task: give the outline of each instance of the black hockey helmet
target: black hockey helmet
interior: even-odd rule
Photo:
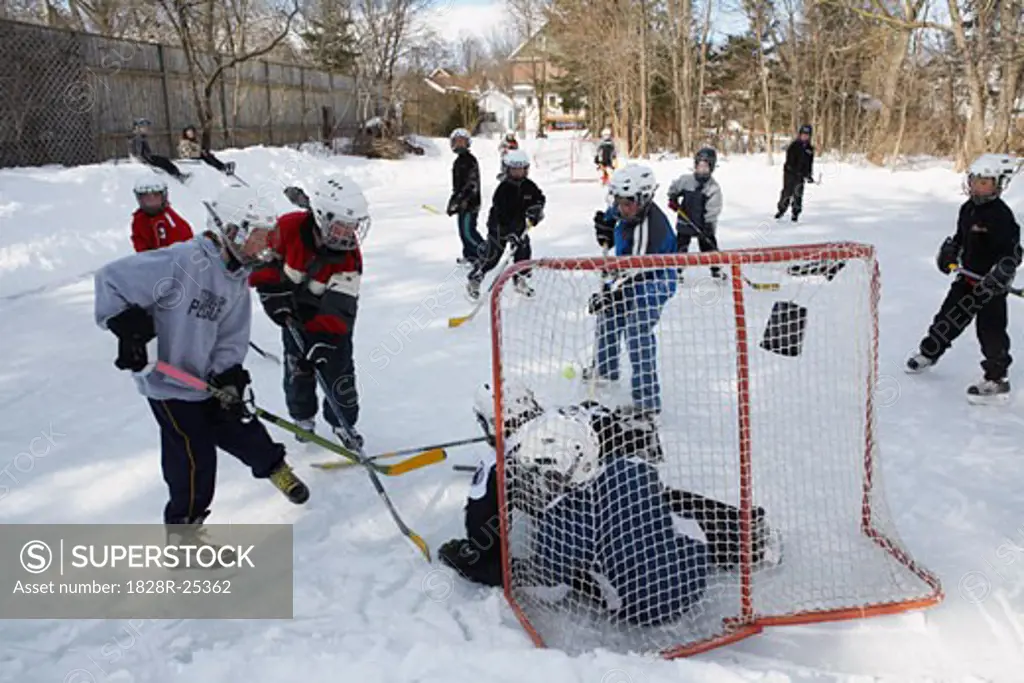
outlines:
[[[712,147],[703,147],[694,155],[695,176],[700,179],[706,179],[714,172],[717,162],[717,153]],[[707,162],[709,171],[705,174],[697,171],[697,167],[702,161]]]
[[[798,134],[805,134],[811,136],[813,132],[813,126],[810,124],[803,124],[799,129]]]

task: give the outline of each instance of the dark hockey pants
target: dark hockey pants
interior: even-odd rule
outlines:
[[[263,424],[257,420],[246,422],[225,417],[217,400],[213,398],[198,402],[175,400],[148,400],[160,428],[163,477],[168,487],[170,498],[164,510],[164,524],[192,524],[208,516],[215,489],[218,447],[234,456],[251,468],[254,478],[266,478],[284,461],[285,451],[284,446],[273,441]]]
[[[477,229],[478,211],[465,211],[456,214],[459,236],[462,247],[462,255],[464,259],[474,262],[485,256],[487,251],[485,241]]]
[[[778,214],[784,214],[787,209],[792,203],[792,215],[795,219],[802,213],[805,184],[805,178],[792,173],[784,172],[784,182],[778,205]]]
[[[971,283],[959,276],[951,285],[948,293],[919,347],[920,353],[934,362],[940,358],[976,318],[975,326],[983,357],[981,364],[986,380],[1004,380],[1013,359],[1010,353],[1010,339],[1008,333],[1007,294],[994,294]]]
[[[204,162],[218,171],[224,173],[227,169],[226,165],[210,152],[208,151],[202,151],[200,157]]]
[[[507,248],[509,237],[489,232],[486,244],[486,251],[484,257],[476,263],[469,276],[469,280],[480,282],[488,272],[494,269],[501,260]],[[528,235],[524,234],[520,236],[521,243],[516,247],[513,257],[515,263],[528,260],[532,257],[532,249]]]
[[[333,389],[333,397],[342,410],[342,417],[350,427],[355,427],[359,416],[358,396],[351,334],[338,337],[331,336],[329,342],[336,345],[336,349],[327,362],[320,365],[319,369],[327,385]],[[301,353],[287,328],[283,328],[283,345],[285,356],[284,378],[283,383],[286,401],[290,416],[296,420],[313,420],[318,412],[317,398],[318,382],[312,368],[303,368],[300,363]],[[323,403],[323,418],[333,427],[339,426],[337,417],[325,396]],[[307,347],[316,341],[307,335]]]
[[[687,224],[685,221],[679,220],[677,223],[677,251],[681,253],[688,253],[692,241],[695,237],[699,246],[700,252],[705,253],[719,251],[716,233],[714,226],[705,226],[701,234],[697,234],[695,228]],[[721,269],[717,266],[712,266],[711,270],[713,274],[717,274]]]
[[[158,155],[151,154],[144,159],[145,163],[160,169],[166,172],[176,178],[181,179],[183,175],[176,165],[168,158]]]

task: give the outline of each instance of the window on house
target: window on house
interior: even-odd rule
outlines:
[[[549,95],[548,98],[548,106],[551,107],[556,107],[557,105],[557,96],[555,95]]]
[[[533,106],[533,97],[528,95],[525,99],[526,103],[526,106]]]

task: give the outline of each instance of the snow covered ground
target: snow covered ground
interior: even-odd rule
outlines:
[[[293,446],[291,459],[313,490],[309,505],[296,508],[230,458],[222,459],[212,522],[287,522],[295,528],[295,619],[290,621],[5,621],[0,624],[0,680],[22,683],[166,683],[172,681],[278,683],[283,680],[494,683],[532,681],[607,683],[710,682],[1020,681],[1024,666],[1024,474],[1020,462],[1024,430],[1024,399],[999,408],[968,406],[964,387],[979,377],[977,342],[969,331],[932,373],[910,378],[900,370],[940,303],[948,283],[934,268],[934,252],[954,225],[962,178],[938,161],[898,172],[822,161],[823,184],[807,188],[805,216],[798,225],[770,220],[782,179],[763,157],[722,159],[716,174],[727,198],[718,238],[725,248],[852,239],[878,245],[882,275],[879,428],[888,497],[902,538],[915,556],[943,580],[947,600],[932,611],[846,623],[773,629],[741,643],[687,660],[663,662],[602,652],[576,657],[533,647],[498,592],[469,586],[439,567],[427,566],[396,532],[363,473],[315,471],[307,466],[323,454]],[[115,341],[92,323],[92,270],[131,250],[128,234],[137,166],[113,163],[72,169],[49,168],[0,170],[0,487],[0,523],[158,522],[164,501],[156,425],[128,376],[114,369]],[[470,399],[490,370],[488,326],[484,316],[455,331],[445,321],[466,311],[453,219],[423,211],[422,204],[445,207],[452,160],[444,139],[425,156],[396,162],[314,157],[293,150],[258,148],[225,152],[244,178],[288,208],[279,188],[341,170],[364,184],[373,212],[356,345],[363,409],[359,425],[372,452],[477,435]],[[533,237],[535,255],[594,255],[591,216],[605,201],[598,184],[568,184],[568,142],[558,138],[526,143],[536,159],[532,174],[549,196],[547,219]],[[451,450],[449,462],[385,482],[396,504],[432,548],[459,534],[467,480],[448,465],[475,460],[473,448]],[[171,183],[171,203],[196,226],[205,216],[200,203],[225,181],[201,167],[190,188]],[[285,412],[278,367],[250,355],[257,398],[274,412]],[[488,196],[498,164],[494,141],[476,141]],[[277,330],[259,311],[254,322],[254,341],[278,351]],[[662,187],[690,166],[686,159],[653,163]],[[1013,343],[1023,345],[1024,303],[1010,300]],[[1009,192],[1024,220],[1024,178]]]

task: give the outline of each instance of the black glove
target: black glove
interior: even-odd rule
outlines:
[[[297,319],[294,291],[287,289],[268,289],[258,290],[260,301],[266,313],[271,320],[280,327],[284,327],[289,319]]]
[[[954,242],[952,238],[946,238],[940,247],[937,255],[936,264],[941,273],[948,275],[955,269],[950,266],[957,266],[959,261],[959,248]]]
[[[114,364],[118,369],[136,372],[142,371],[148,363],[146,344],[156,336],[153,320],[150,314],[139,306],[131,305],[119,314],[110,318],[106,323],[108,328],[119,339],[118,354]]]
[[[815,182],[812,176],[807,176],[805,179],[807,183],[814,184]]]
[[[210,378],[209,382],[210,386],[221,390],[230,396],[218,397],[223,414],[228,418],[240,420],[250,416],[243,399],[246,389],[251,382],[251,378],[248,372],[239,363]]]
[[[291,203],[301,208],[308,209],[310,205],[308,196],[306,194],[301,188],[294,186],[289,186],[284,189],[284,193]]]
[[[447,215],[451,216],[459,213],[462,208],[462,203],[456,196],[452,196],[449,201],[447,205],[446,211]]]
[[[595,212],[594,221],[594,226],[598,245],[603,248],[611,249],[614,245],[614,229],[616,221],[611,218],[606,218],[605,212],[599,210]]]
[[[605,310],[617,305],[621,305],[624,300],[624,286],[615,287],[613,283],[607,282],[603,284],[602,289],[591,296],[588,308],[588,313],[595,315]]]
[[[517,249],[526,244],[529,238],[524,234],[520,234],[512,233],[507,236],[507,241],[513,248]]]
[[[543,205],[536,204],[527,208],[525,212],[525,216],[526,220],[535,225],[540,223],[544,217]]]
[[[298,361],[298,367],[304,372],[309,373],[313,373],[317,366],[328,362],[338,348],[334,345],[324,341],[320,341],[313,344],[307,348],[305,356]]]
[[[979,288],[998,294],[1006,294],[1016,275],[1016,267],[1009,258],[996,263],[984,276],[979,283]]]
[[[225,162],[225,174],[230,176],[235,174],[234,173],[236,166],[235,162]]]

